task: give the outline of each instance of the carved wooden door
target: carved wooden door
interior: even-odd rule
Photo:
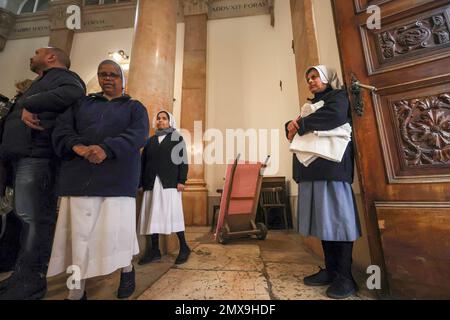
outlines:
[[[450,1],[430,0],[334,0],[334,11],[341,58],[347,86],[353,107],[357,107],[357,101],[352,97],[351,82],[356,79],[361,83],[377,87],[378,91],[371,93],[362,89],[363,112],[361,116],[353,112],[357,161],[362,190],[372,262],[382,268],[382,293],[401,298],[450,298]],[[366,10],[369,5],[378,5],[381,9],[381,29],[370,29],[367,23],[370,15]]]

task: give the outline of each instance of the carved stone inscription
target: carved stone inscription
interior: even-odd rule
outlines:
[[[273,5],[273,0],[209,0],[209,8],[208,19],[215,19],[228,18],[253,15],[268,14],[270,9]]]
[[[1,8],[0,9],[0,50],[1,52],[4,48],[6,41],[7,40],[9,35],[12,30],[16,19],[15,15]]]

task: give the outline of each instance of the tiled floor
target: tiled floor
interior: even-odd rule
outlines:
[[[137,289],[131,299],[148,300],[203,300],[207,299],[222,300],[267,300],[274,299],[289,300],[328,299],[325,294],[326,287],[308,287],[303,284],[303,277],[318,270],[318,266],[324,263],[305,249],[299,236],[292,232],[276,231],[270,232],[266,240],[246,239],[231,241],[226,245],[216,244],[208,228],[199,227],[187,229],[186,237],[193,251],[188,262],[180,266],[174,265],[176,252],[166,256],[160,261],[144,266],[136,265]],[[87,285],[88,300],[115,299],[120,274],[116,272],[112,275],[88,280]],[[63,299],[67,296],[66,285],[66,274],[49,280],[49,289],[46,299]],[[357,296],[348,299],[373,299],[368,291],[360,290]],[[6,276],[0,274],[0,278]]]

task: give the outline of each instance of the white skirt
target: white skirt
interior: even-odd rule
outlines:
[[[68,266],[74,266],[79,268],[81,280],[112,273],[118,269],[131,265],[132,257],[139,253],[136,230],[136,203],[134,198],[130,197],[62,197],[51,256],[47,276],[50,277],[67,271]]]
[[[185,230],[183,209],[182,204],[182,193],[173,188],[164,189],[162,184],[158,176],[156,176],[153,191],[144,191],[143,200],[140,216],[140,225],[139,227],[141,235],[158,234],[169,234],[179,232]]]

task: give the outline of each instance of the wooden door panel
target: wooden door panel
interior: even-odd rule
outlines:
[[[419,89],[405,85],[400,93],[393,93],[387,90],[374,96],[374,105],[383,151],[383,155],[389,183],[413,183],[450,182],[450,80],[437,85],[422,83],[423,88]]]
[[[389,20],[391,16],[398,16],[394,19],[398,19],[402,15],[408,15],[410,10],[414,10],[419,7],[423,9],[435,7],[439,6],[439,2],[443,3],[442,2],[446,0],[354,0],[352,4],[350,0],[348,0],[349,4],[348,9],[353,11],[347,13],[356,13],[356,18],[361,19],[367,20],[367,16],[365,16],[367,9],[370,5],[375,5],[379,6],[382,10],[384,18]],[[361,23],[362,26],[365,23]],[[332,0],[335,2],[337,0]]]
[[[387,19],[381,21],[382,28],[379,30],[369,30],[366,24],[360,27],[366,59],[367,67],[370,75],[382,72],[394,70],[421,63],[450,56],[450,6],[448,7],[440,7],[433,10],[417,11],[405,18],[398,20],[393,16],[390,17],[391,22],[386,21]]]
[[[353,114],[354,141],[356,145],[356,159],[364,203],[366,223],[372,263],[383,268],[382,293],[404,298],[420,297],[441,297],[445,295],[450,298],[450,281],[446,270],[450,270],[449,228],[439,229],[439,222],[449,224],[448,206],[443,219],[441,204],[450,202],[450,1],[411,0],[379,1],[382,17],[381,30],[367,30],[368,14],[361,9],[376,2],[359,0],[351,1],[334,0],[335,19],[343,72],[348,89],[354,75],[361,83],[376,86],[379,90],[375,93],[363,92],[362,96],[365,104],[363,117]],[[427,259],[422,265],[414,257],[415,250]],[[436,250],[436,240],[439,236],[446,246],[441,250]],[[403,203],[401,210],[395,205],[376,207],[381,201],[392,204]],[[379,219],[384,220],[384,228],[379,228]]]
[[[385,260],[388,272],[388,277],[394,296],[415,298],[419,299],[432,297],[438,299],[444,299],[449,297],[450,287],[450,242],[450,203],[417,203],[386,202],[375,204],[380,227],[382,242],[385,254]]]
[[[367,10],[368,7],[372,5],[379,5],[387,3],[392,1],[394,0],[354,0],[355,4],[356,12],[359,13],[360,13]]]

